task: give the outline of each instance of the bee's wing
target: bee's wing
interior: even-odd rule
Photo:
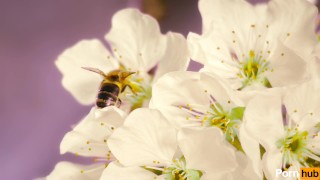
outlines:
[[[95,68],[85,67],[81,67],[84,69],[89,71],[94,72],[103,76],[106,76],[104,72],[99,69]]]

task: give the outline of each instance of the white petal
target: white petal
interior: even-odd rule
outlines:
[[[153,110],[141,108],[134,111],[129,115],[124,124],[124,126],[117,129],[108,140],[108,145],[115,156],[120,162],[126,166],[132,166],[155,165],[154,162],[155,161],[157,165],[164,165],[172,160],[177,147],[176,138],[176,131],[163,116],[161,113],[156,110]]]
[[[92,104],[95,100],[98,90],[102,78],[98,75],[83,69],[80,67],[86,67],[97,68],[101,70],[106,73],[110,71],[118,68],[119,66],[115,60],[111,58],[108,51],[100,41],[96,39],[90,40],[83,40],[79,42],[73,46],[65,50],[58,58],[55,63],[58,68],[63,76],[62,83],[65,89],[69,91],[73,95],[76,100],[85,105]]]
[[[55,167],[53,171],[46,177],[46,180],[86,180],[99,179],[105,167],[105,165],[103,164],[83,165],[75,164],[68,162],[59,162]]]
[[[288,89],[284,97],[284,104],[286,105],[287,111],[289,115],[296,124],[299,124],[299,129],[304,130],[310,131],[319,121],[320,115],[320,81],[314,80],[312,81],[306,82],[295,87]]]
[[[244,120],[243,125],[247,132],[261,144],[267,149],[275,147],[276,141],[280,139],[284,134],[284,130],[282,116],[281,107],[281,97],[275,93],[271,95],[258,95],[252,100],[248,104],[245,111],[244,116]]]
[[[236,152],[237,160],[239,167],[230,175],[234,178],[233,179],[254,180],[260,179],[262,180],[263,178],[261,166],[259,167],[255,167],[256,164],[253,164],[251,160],[247,157],[247,155],[239,151]],[[259,172],[258,173],[255,169],[259,168]]]
[[[191,59],[192,59],[202,64],[205,64],[207,61],[205,52],[202,48],[201,41],[201,36],[197,34],[190,32],[187,37],[188,47],[190,54]]]
[[[112,134],[114,130],[122,124],[124,120],[124,113],[120,110],[114,107],[107,107],[103,109],[92,108],[89,114],[71,131],[66,134],[63,139],[60,145],[60,152],[63,154],[67,152],[76,153],[74,154],[85,156],[106,157],[107,154],[109,154],[107,143],[108,137]]]
[[[199,10],[201,14],[203,26],[203,32],[206,32],[210,27],[212,23],[217,24],[217,26],[225,24],[229,25],[233,25],[238,27],[240,26],[244,26],[249,25],[246,27],[249,27],[255,21],[251,19],[253,19],[256,17],[254,13],[254,8],[247,1],[243,0],[200,0],[199,3]]]
[[[308,71],[312,79],[320,79],[320,52],[317,53],[319,53],[316,58],[310,59],[311,60],[307,63],[308,67],[307,65],[308,68]],[[320,50],[320,49],[318,50],[319,52]]]
[[[114,51],[115,56],[117,56],[120,62],[124,64],[127,68],[131,68],[133,70],[138,70],[146,72],[156,65],[163,56],[165,52],[166,48],[166,40],[165,36],[161,34],[157,21],[151,16],[142,14],[142,13],[135,9],[125,9],[119,11],[113,16],[112,21],[112,27],[109,33],[105,37],[112,47]]]
[[[108,166],[103,172],[101,177],[100,180],[127,180],[131,179],[144,180],[150,180],[154,179],[157,175],[151,172],[140,167],[125,167],[120,165],[120,164],[113,162],[108,165]]]
[[[270,63],[270,70],[266,72],[267,77],[273,87],[285,86],[302,82],[306,77],[306,64],[304,60],[300,58],[300,57],[287,47],[285,46],[280,42],[277,42],[277,47],[275,51],[269,59]]]
[[[174,72],[168,73],[160,78],[154,85],[153,88],[152,97],[153,105],[156,107],[172,105],[176,105],[177,107],[180,105],[186,105],[187,103],[192,104],[210,104],[206,94],[199,81],[200,77],[200,73],[192,72],[186,72],[180,71],[178,72]]]
[[[179,146],[184,155],[186,159],[187,167],[190,169],[200,170],[206,172],[214,173],[218,174],[233,171],[238,165],[236,161],[235,153],[234,149],[228,146],[224,136],[220,129],[216,128],[195,128],[193,129],[189,128],[185,128],[178,132],[178,140]]]
[[[283,155],[278,151],[280,150],[274,149],[270,149],[269,151],[268,149],[264,155],[262,160],[263,164],[264,173],[267,179],[280,179],[283,178],[282,175],[278,175],[278,178],[277,178],[276,173],[276,169],[281,169],[282,167],[282,159]]]
[[[230,86],[227,85],[225,81],[222,80],[217,76],[211,73],[201,73],[200,78],[202,83],[204,87],[210,95],[214,97],[218,103],[227,108],[226,110],[228,110],[232,107],[239,106],[244,106],[244,104],[240,99],[236,91],[232,90]]]
[[[262,169],[261,164],[260,153],[259,142],[252,137],[248,133],[244,127],[243,124],[239,129],[239,138],[241,145],[242,148],[247,156],[250,160],[251,161],[247,163],[252,166],[252,169],[257,176],[262,176]]]
[[[187,107],[189,103],[194,109],[196,105],[200,110],[204,111],[208,108],[210,104],[210,100],[208,95],[202,87],[200,80],[200,74],[193,72],[174,72],[168,73],[160,78],[153,86],[152,97],[152,108],[156,108],[162,112],[164,116],[178,128],[182,127],[186,125],[196,123],[199,127],[199,122],[187,121],[186,120],[187,117],[191,116],[188,110],[178,108],[181,106]]]
[[[304,0],[292,0],[288,1],[278,0],[272,0],[268,5],[268,17],[269,31],[268,33],[270,36],[277,37],[287,46],[292,49],[303,58],[311,54],[315,45],[317,44],[317,39],[315,31],[316,27],[317,8],[313,5]],[[287,35],[289,32],[289,36]]]
[[[190,60],[189,58],[189,54],[187,46],[187,43],[185,39],[181,34],[169,32],[166,36],[167,40],[167,47],[165,55],[160,61],[158,65],[155,77],[155,80],[162,76],[164,74],[168,72],[175,71],[183,70],[183,71],[187,69]]]

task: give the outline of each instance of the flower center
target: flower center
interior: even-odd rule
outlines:
[[[245,107],[234,107],[227,110],[210,94],[210,105],[206,112],[203,110],[203,106],[196,105],[192,105],[188,104],[185,106],[180,105],[179,108],[188,112],[191,116],[186,117],[186,120],[195,122],[196,126],[217,127],[221,129],[226,135],[226,140],[236,147],[238,150],[242,151],[242,149],[238,137],[238,129],[242,121]],[[231,104],[230,100],[226,103]]]
[[[172,165],[167,167],[168,168],[164,168],[163,174],[165,175],[165,179],[168,180],[187,180],[200,179],[201,175],[202,177],[202,172],[198,170],[188,169],[186,168],[186,164],[185,159],[183,156],[179,159],[174,159]]]
[[[252,49],[249,53],[249,57],[242,62],[241,64],[240,71],[237,75],[242,81],[242,85],[243,86],[238,89],[241,90],[246,87],[251,85],[256,82],[260,83],[265,87],[266,87],[270,88],[271,86],[270,82],[268,80],[264,75],[264,72],[268,70],[269,63],[263,57],[263,56],[256,55],[254,51]]]
[[[142,106],[147,106],[149,101],[151,97],[152,87],[151,89],[152,78],[149,74],[141,75],[139,73],[136,75],[132,75],[129,80],[130,80],[130,84],[134,92],[134,94],[130,96],[127,96],[129,103],[130,101],[131,107],[131,111],[137,108],[144,107]]]
[[[291,154],[298,154],[306,148],[308,132],[306,131],[300,132],[297,130],[291,131],[293,130],[287,130],[287,134],[285,138],[278,140],[277,144],[278,148],[282,148],[284,152],[287,152]]]
[[[296,128],[293,130],[289,128],[285,131],[287,131],[286,135],[284,138],[280,139],[276,142],[277,147],[283,155],[283,167],[284,169],[293,165],[293,162],[296,161],[303,166],[308,167],[312,167],[316,165],[317,164],[315,163],[320,161],[320,157],[313,152],[308,146],[309,140],[309,133],[306,131],[301,132]]]

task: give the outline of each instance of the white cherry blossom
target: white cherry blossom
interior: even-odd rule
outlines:
[[[142,179],[145,179],[151,175],[148,172],[153,172],[153,179],[173,179],[177,178],[190,180],[193,179],[224,179],[228,178],[249,179],[239,168],[238,160],[239,156],[233,147],[226,143],[225,138],[221,130],[217,128],[184,128],[178,131],[167,121],[159,111],[148,109],[137,109],[130,114],[126,120],[123,127],[117,129],[109,139],[108,144],[112,152],[122,165],[113,165],[107,168],[103,174],[110,179],[117,179],[118,176],[125,177],[127,171],[130,178],[135,179],[136,175]],[[177,154],[178,147],[181,151]]]
[[[103,80],[101,76],[85,70],[80,67],[86,67],[99,69],[106,74],[113,70],[122,69],[136,73],[128,78],[134,87],[135,91],[134,97],[128,89],[123,100],[127,100],[127,106],[132,109],[147,105],[151,95],[151,86],[156,79],[167,72],[178,70],[185,70],[189,62],[187,45],[186,41],[182,35],[177,33],[169,32],[165,35],[161,34],[159,26],[155,19],[148,15],[143,14],[137,10],[133,9],[124,9],[116,13],[112,19],[112,28],[106,35],[106,39],[110,45],[111,53],[98,39],[84,40],[77,43],[73,46],[65,50],[57,59],[56,64],[63,76],[62,83],[65,88],[82,104],[86,105],[93,104],[97,95],[100,83]]]
[[[227,80],[233,89],[241,90],[248,89],[261,89],[273,87],[280,87],[300,83],[310,76],[306,70],[306,63],[311,57],[316,44],[315,21],[317,11],[315,6],[308,2],[303,0],[272,0],[268,4],[262,5],[254,6],[244,0],[199,0],[199,8],[203,21],[203,35],[198,35],[190,32],[188,38],[191,54],[191,58],[204,64],[204,70],[218,75],[223,79]]]
[[[263,169],[267,179],[276,179],[275,174],[275,169],[294,170],[299,171],[300,167],[319,167],[320,163],[320,140],[319,136],[320,114],[320,94],[319,96],[320,85],[319,81],[314,80],[288,89],[283,95],[279,94],[261,95],[256,97],[248,104],[244,118],[244,126],[248,131],[252,137],[259,141],[266,151],[263,157]]]
[[[67,153],[72,153],[78,156],[89,157],[93,159],[94,164],[90,165],[84,165],[76,164],[69,162],[62,162],[58,163],[53,171],[45,179],[52,180],[58,180],[62,179],[67,180],[79,179],[80,180],[99,179],[103,171],[108,164],[116,159],[108,148],[107,143],[109,136],[113,133],[115,129],[119,127],[123,124],[126,114],[122,111],[114,107],[107,107],[102,109],[98,109],[93,107],[90,112],[79,124],[74,127],[72,131],[68,132],[64,137],[60,145],[60,153],[63,154]]]

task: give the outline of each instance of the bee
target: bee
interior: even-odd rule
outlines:
[[[96,101],[96,106],[99,108],[103,108],[109,106],[115,106],[120,107],[121,103],[122,103],[119,97],[120,93],[121,93],[128,87],[133,91],[131,92],[135,93],[132,89],[130,82],[130,81],[126,79],[131,75],[135,73],[136,72],[132,72],[123,70],[114,70],[106,74],[102,71],[96,68],[82,67],[83,69],[94,72],[101,75],[103,78],[102,82],[101,82],[99,90]]]

